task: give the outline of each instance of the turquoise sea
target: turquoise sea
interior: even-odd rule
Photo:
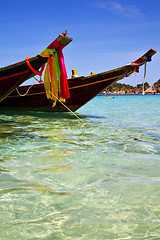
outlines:
[[[127,239],[137,240],[142,239],[160,239],[160,95],[158,96],[111,96],[107,98],[103,96],[98,96],[77,111],[77,115],[87,124],[84,125],[70,113],[12,112],[0,112],[0,240],[28,240],[32,239],[53,240],[57,239],[70,240],[114,239],[118,240]]]

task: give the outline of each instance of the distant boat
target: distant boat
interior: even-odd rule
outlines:
[[[11,109],[23,111],[30,110],[37,111],[60,112],[64,112],[68,111],[67,107],[68,108],[75,111],[81,107],[97,95],[101,93],[105,89],[114,82],[115,82],[131,75],[134,71],[138,71],[140,66],[147,62],[151,61],[151,57],[157,52],[151,48],[149,51],[135,61],[122,67],[101,73],[85,77],[85,76],[68,79],[68,83],[70,98],[67,98],[64,106],[59,100],[53,108],[53,98],[48,99],[46,95],[46,91],[43,82],[32,86],[23,86],[17,87],[24,81],[36,75],[37,74],[33,72],[34,68],[37,72],[47,61],[47,57],[43,57],[39,55],[28,60],[33,68],[32,70],[25,61],[0,69],[0,110]],[[72,39],[65,36],[61,35],[60,44],[66,46]],[[18,93],[15,89],[18,87]],[[50,48],[50,45],[47,47]],[[29,92],[26,94],[24,93]]]

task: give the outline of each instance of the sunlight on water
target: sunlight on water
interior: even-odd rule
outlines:
[[[103,97],[97,97],[78,111],[78,115],[87,123],[83,126],[75,117],[69,114],[30,112],[24,113],[12,112],[2,112],[0,116],[0,180],[1,184],[0,195],[0,239],[84,239],[160,239],[160,176],[160,108],[159,104],[160,96],[117,96],[107,99]]]

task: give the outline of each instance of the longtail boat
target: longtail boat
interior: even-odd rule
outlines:
[[[61,112],[67,112],[69,108],[70,110],[75,111],[81,107],[113,83],[126,77],[129,77],[134,71],[138,72],[140,66],[150,61],[152,57],[156,52],[155,50],[151,49],[138,59],[124,66],[112,70],[97,74],[93,74],[90,76],[73,77],[66,82],[62,81],[66,84],[62,86],[62,90],[57,86],[58,74],[61,79],[61,74],[65,75],[66,71],[62,65],[60,70],[58,66],[59,59],[54,57],[60,49],[60,55],[63,47],[70,43],[72,39],[65,36],[65,34],[62,34],[51,44],[40,54],[34,57],[13,65],[0,69],[0,110],[9,109],[13,109],[23,111],[31,110],[34,111]],[[39,83],[34,85],[18,87],[21,83],[37,74],[41,76],[43,66],[48,60],[48,64],[46,68],[45,77],[44,83]],[[60,73],[64,70],[65,74]],[[52,80],[56,78],[55,82]],[[59,41],[58,47],[56,46]],[[57,71],[55,75],[54,71]]]
[[[72,38],[67,37],[66,32],[61,34],[48,46],[48,47],[37,56],[31,58],[27,57],[24,61],[19,62],[6,67],[1,67],[0,70],[0,102],[4,99],[11,93],[19,86],[24,82],[30,78],[31,78],[37,74],[41,76],[44,69],[45,64],[48,60],[49,56],[52,52],[54,49],[58,49],[60,53],[62,49],[72,41]],[[49,51],[46,53],[46,49]]]

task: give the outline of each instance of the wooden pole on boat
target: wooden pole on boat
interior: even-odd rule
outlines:
[[[144,86],[146,74],[146,66],[147,62],[145,62],[144,67],[144,72],[143,85],[143,90],[142,94],[145,95],[145,91]]]

